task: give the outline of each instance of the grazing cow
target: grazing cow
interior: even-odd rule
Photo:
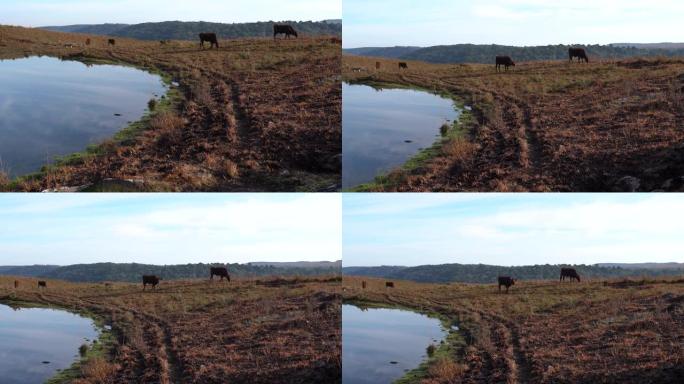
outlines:
[[[19,283],[16,279],[14,282],[14,287],[16,290],[19,286]]]
[[[510,287],[515,284],[516,279],[506,276],[499,276],[498,279],[498,285],[499,293],[501,290],[501,286],[505,286],[506,288],[506,292],[507,294]]]
[[[159,283],[160,279],[155,275],[144,275],[142,276],[143,284],[143,291],[147,287],[145,286],[149,284],[152,285],[153,289],[156,289],[156,287]]]
[[[577,282],[581,282],[579,274],[577,272],[574,268],[562,268],[561,270],[560,277],[560,281],[564,281],[566,277],[570,279],[571,281],[576,278]]]
[[[41,286],[42,288],[46,288],[46,282],[44,281],[38,281],[38,286],[40,290]]]
[[[219,46],[216,34],[214,33],[200,33],[199,35],[201,48],[204,48],[204,42],[209,42],[210,44],[210,49],[214,47],[214,44],[218,50]]]
[[[386,288],[394,288],[394,282],[386,282]]]
[[[284,34],[285,38],[289,38],[291,35],[296,37],[297,38],[298,38],[298,34],[294,28],[292,26],[288,25],[284,25],[274,24],[273,29],[274,33],[273,35],[275,40],[277,35],[280,34]]]
[[[91,39],[89,38],[87,38],[85,42],[86,46],[89,46],[91,43]]]
[[[366,281],[362,281],[362,289],[366,289],[367,285]]]
[[[502,65],[504,68],[506,72],[508,70],[510,66],[515,66],[515,64],[512,59],[508,56],[496,56],[496,68],[497,72],[499,72]]]
[[[589,60],[585,50],[582,48],[569,48],[569,61],[571,61],[572,62],[575,57],[578,58],[579,63],[580,62],[584,61],[589,64]]]
[[[108,45],[111,46],[115,46],[116,42],[115,39],[108,39]]]
[[[378,70],[381,68],[381,64],[380,62],[376,62],[375,66],[377,71]]]
[[[228,281],[230,281],[230,277],[228,273],[228,270],[224,267],[211,267],[210,270],[210,280],[213,280],[213,276],[216,275],[216,276],[220,276],[220,282],[221,280],[222,282],[225,277]]]
[[[406,62],[400,62],[398,63],[399,69],[408,69],[408,66]]]

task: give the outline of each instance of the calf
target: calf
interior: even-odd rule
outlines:
[[[515,66],[515,64],[512,59],[508,56],[496,56],[496,69],[498,73],[499,72],[502,65],[503,66],[505,71],[507,71],[508,70],[510,66]]]
[[[153,286],[152,287],[154,290],[158,284],[160,279],[155,275],[144,275],[142,276],[143,284],[143,291],[147,287],[145,286],[149,284]]]
[[[227,268],[223,267],[211,267],[210,270],[210,280],[213,280],[213,276],[216,275],[216,276],[220,276],[220,282],[221,280],[222,282],[225,277],[229,282],[230,280],[230,276],[229,276]]]
[[[400,62],[398,63],[399,69],[407,69],[408,67],[407,63],[405,62]]]
[[[386,288],[394,288],[394,282],[386,282]]]
[[[516,280],[516,279],[506,276],[499,276],[498,279],[498,285],[499,293],[501,290],[501,286],[505,286],[506,288],[506,293],[508,293],[510,286],[514,285]]]
[[[44,281],[38,281],[38,286],[39,290],[41,288],[46,288],[46,282]]]
[[[564,281],[566,277],[570,279],[571,281],[575,279],[578,281],[576,282],[581,282],[580,277],[576,270],[573,268],[562,268],[561,270],[560,277],[560,281]]]

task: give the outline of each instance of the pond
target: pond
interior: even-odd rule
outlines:
[[[42,308],[13,308],[6,305],[0,304],[0,361],[0,382],[15,383],[41,383],[56,374],[58,369],[68,368],[78,358],[80,345],[98,338],[98,332],[92,320],[65,311]]]
[[[89,65],[76,61],[65,61],[50,57],[31,57],[13,60],[0,60],[0,169],[13,177],[35,172],[55,158],[84,150],[88,145],[100,142],[110,137],[133,121],[139,120],[145,113],[149,99],[161,97],[167,90],[160,76],[130,67],[111,65]]]
[[[343,91],[343,189],[351,188],[367,182],[373,181],[375,177],[402,165],[422,149],[430,147],[440,135],[440,127],[446,122],[452,122],[458,118],[460,114],[451,100],[427,92],[405,89],[377,89],[363,85],[352,85],[344,83]]]
[[[390,383],[402,377],[407,371],[417,368],[427,357],[426,349],[431,344],[437,345],[447,334],[439,320],[413,312],[394,309],[376,308],[362,309],[356,306],[344,304],[342,311],[343,384]]]

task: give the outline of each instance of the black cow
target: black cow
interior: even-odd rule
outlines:
[[[394,288],[394,282],[386,282],[386,288]]]
[[[143,284],[143,289],[144,291],[146,287],[146,285],[151,284],[154,290],[159,283],[160,279],[155,275],[144,275],[142,276]]]
[[[498,279],[498,285],[499,293],[501,290],[501,286],[505,286],[506,288],[506,292],[507,294],[510,287],[510,286],[514,285],[516,281],[516,279],[506,276],[499,276]]]
[[[210,280],[213,280],[213,276],[216,275],[216,276],[220,276],[220,282],[221,280],[222,282],[225,277],[229,282],[230,280],[230,276],[229,276],[227,268],[223,267],[211,267],[210,270]]]
[[[44,281],[38,281],[38,286],[39,288],[43,287],[41,288],[46,288],[46,282]]]
[[[218,50],[219,49],[219,45],[216,34],[214,33],[200,33],[199,35],[201,48],[204,48],[204,42],[209,42],[210,44],[210,49],[214,47],[214,44]]]
[[[569,61],[571,61],[572,62],[575,57],[578,58],[579,63],[580,62],[584,61],[589,64],[589,60],[585,50],[582,48],[569,48]]]
[[[115,46],[116,42],[115,39],[108,39],[108,45],[113,46]]]
[[[579,274],[577,272],[574,268],[562,268],[561,270],[560,277],[560,281],[564,281],[566,277],[570,279],[571,281],[576,278],[577,282],[581,282]]]
[[[405,62],[400,62],[398,63],[399,69],[407,69],[408,67],[407,63]]]
[[[273,35],[275,40],[277,35],[280,34],[284,34],[286,38],[288,38],[292,35],[298,38],[298,34],[294,28],[292,26],[288,25],[284,25],[274,24],[273,29],[274,33]]]
[[[498,73],[503,65],[506,71],[508,70],[510,66],[515,66],[515,64],[512,59],[508,56],[496,56],[496,69]]]

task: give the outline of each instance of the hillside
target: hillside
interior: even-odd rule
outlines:
[[[164,280],[203,278],[208,278],[210,266],[226,266],[231,276],[242,277],[251,277],[277,275],[284,276],[304,275],[308,276],[340,274],[339,264],[332,263],[328,266],[312,266],[303,268],[286,265],[281,266],[267,265],[232,264],[203,264],[167,265],[161,266],[157,265],[130,263],[121,264],[113,263],[95,263],[93,264],[79,264],[59,267],[55,266],[0,267],[0,275],[5,275],[31,277],[37,277],[75,282],[96,282],[107,281],[138,282],[143,274],[154,274],[159,276]]]
[[[486,45],[458,44],[427,47],[423,48],[413,47],[363,48],[345,49],[344,53],[352,55],[390,58],[423,61],[431,63],[450,64],[475,63],[488,64],[493,62],[496,55],[509,55],[517,62],[553,60],[568,60],[568,45],[557,45],[524,47],[497,45]],[[614,45],[590,45],[585,47],[590,58],[613,59],[618,59],[641,56],[649,57],[662,56],[671,57],[684,56],[684,47],[677,45],[666,47],[662,46],[654,47],[646,45],[638,47],[630,46]]]
[[[142,40],[196,40],[199,33],[211,31],[217,33],[220,39],[230,39],[246,37],[272,37],[274,22],[236,23],[232,24],[200,22],[167,21],[163,22],[134,24],[106,24],[84,25],[52,26],[40,27],[42,29],[59,32],[78,33],[115,36],[131,38]],[[292,26],[301,34],[313,36],[324,35],[333,35],[340,36],[342,31],[341,23],[335,23],[333,19],[328,21],[314,22],[310,21],[300,22],[284,21]]]
[[[466,265],[462,264],[445,264],[441,265],[427,265],[412,267],[381,266],[377,267],[343,267],[343,275],[348,276],[358,276],[379,277],[389,279],[406,280],[424,283],[447,283],[452,282],[475,283],[492,283],[501,275],[514,277],[521,280],[554,280],[559,278],[560,265],[542,265],[509,267],[477,264]],[[605,278],[651,276],[675,276],[684,275],[684,267],[677,269],[657,269],[605,267],[586,265],[574,265],[581,277],[590,278]]]

